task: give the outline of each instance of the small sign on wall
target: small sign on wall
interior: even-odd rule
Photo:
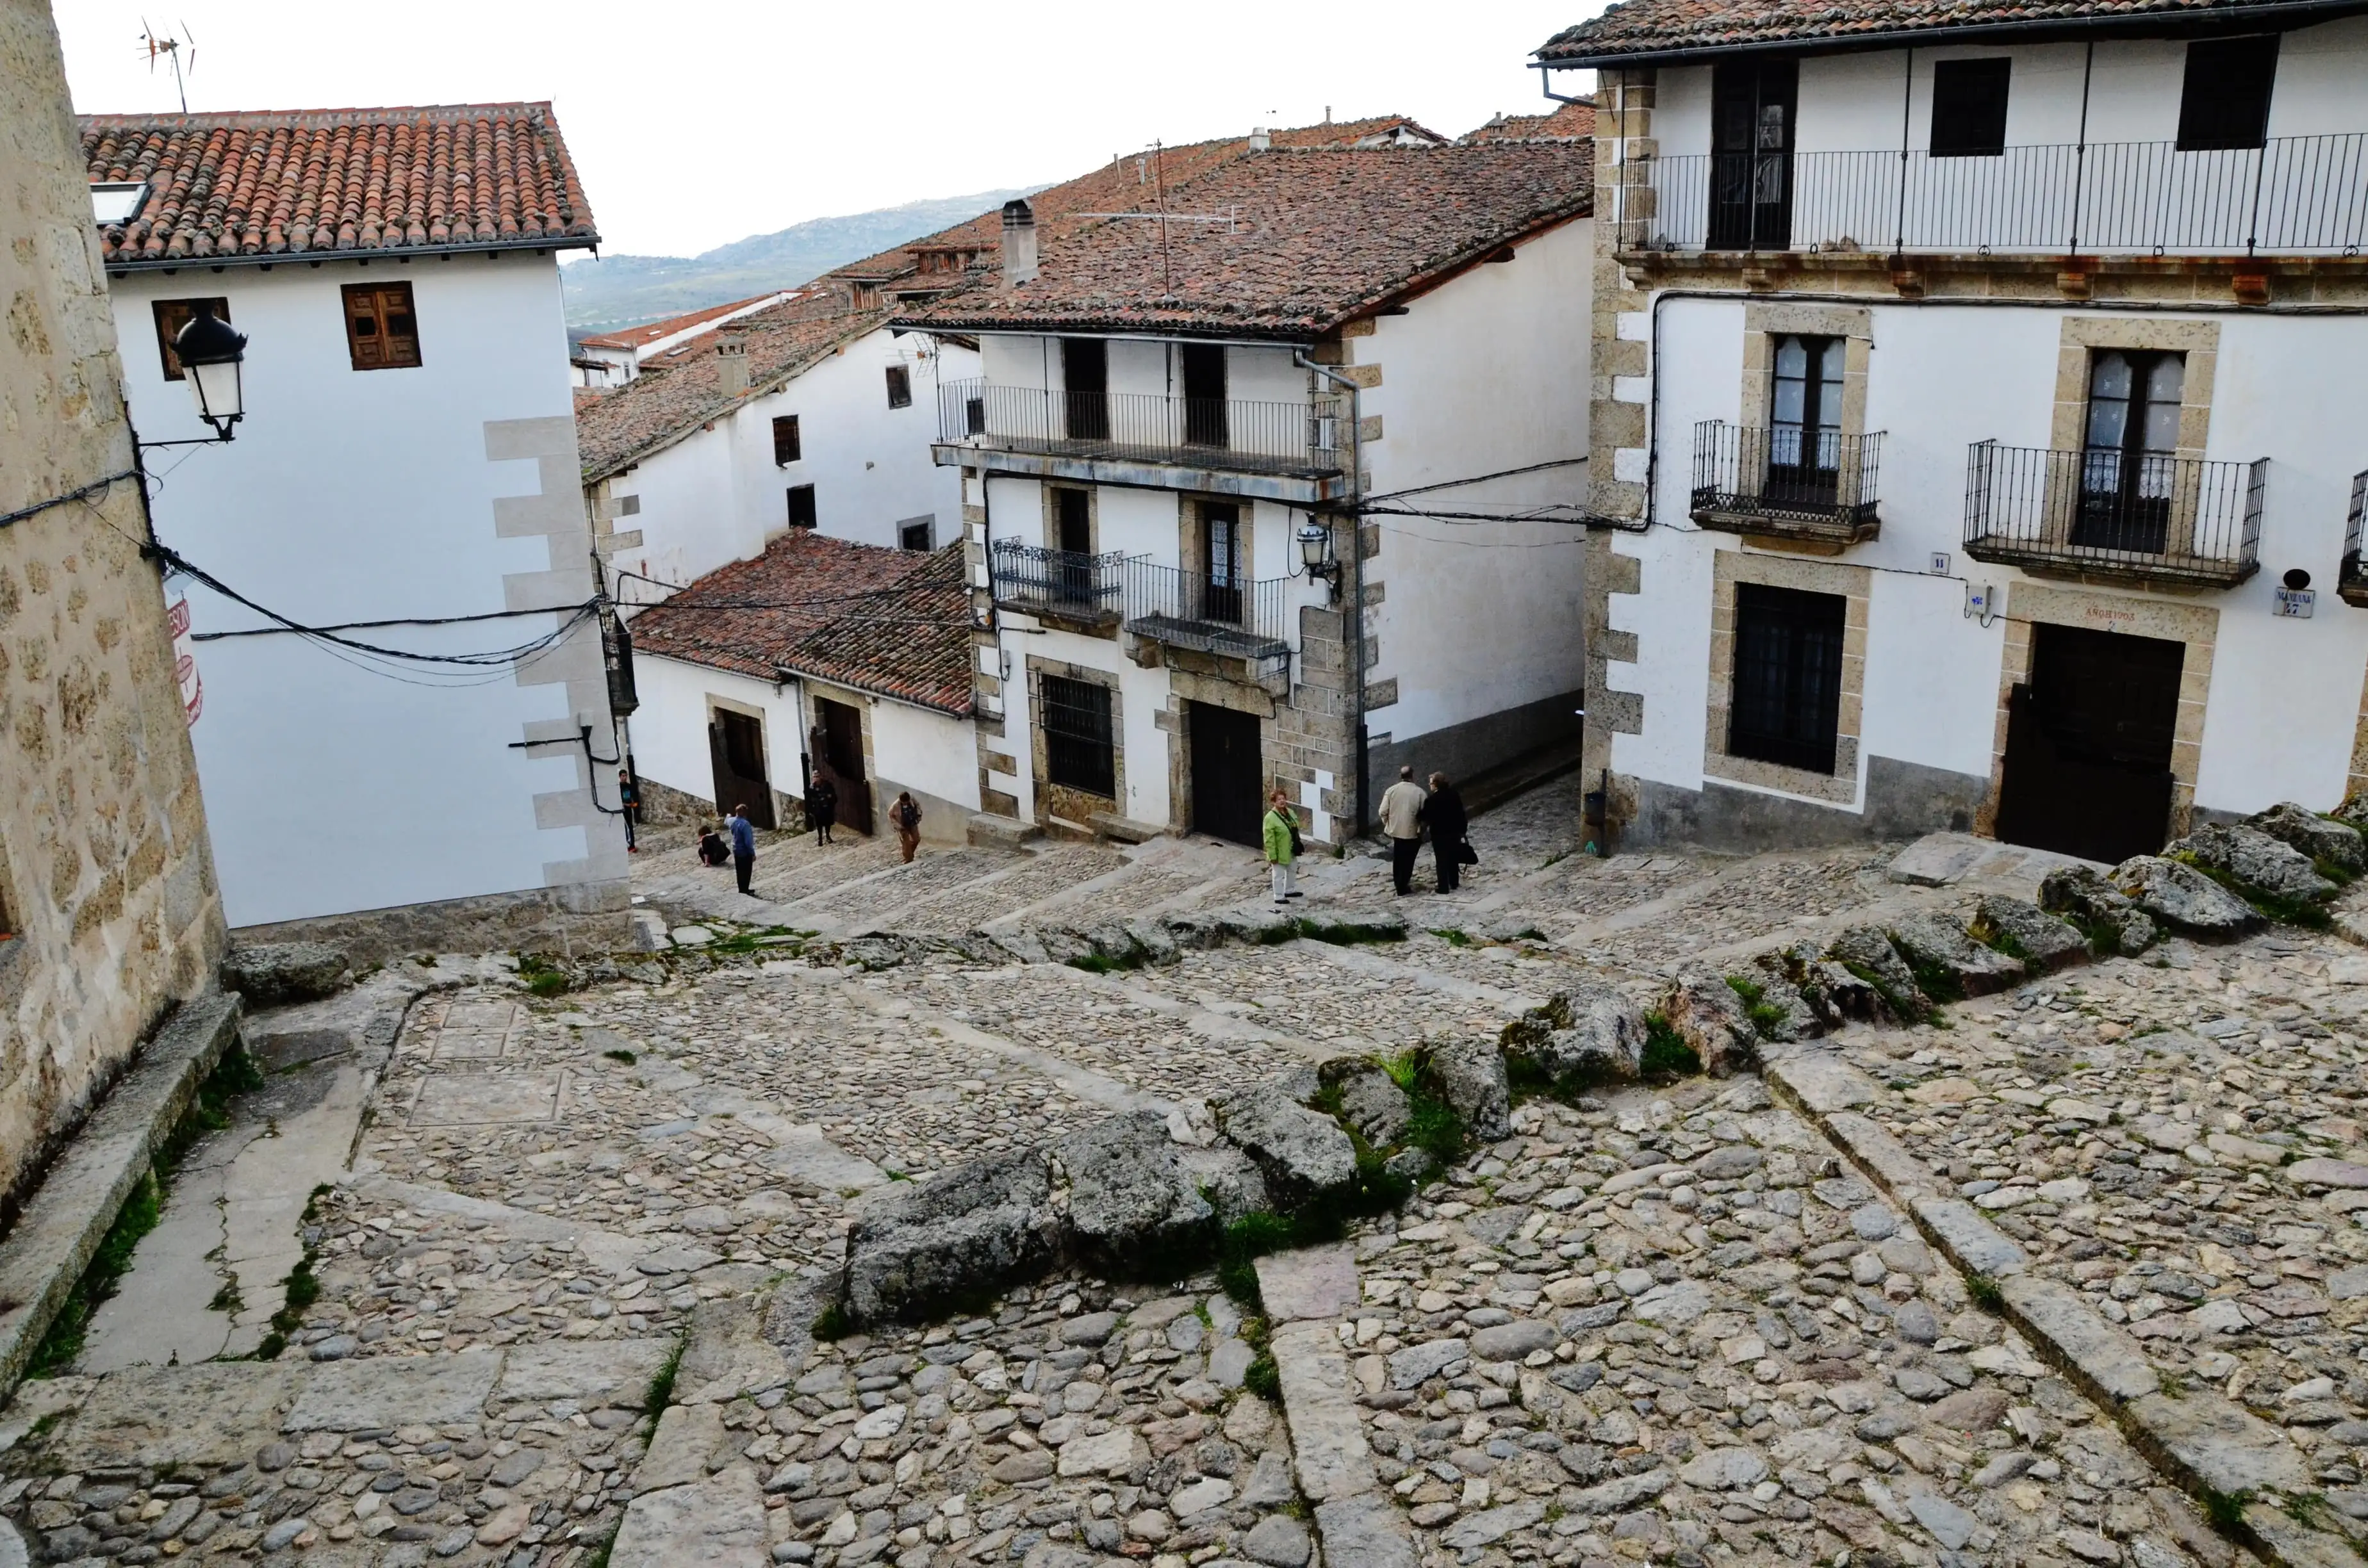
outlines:
[[[2310,619],[2314,613],[2316,593],[2314,589],[2279,587],[2273,591],[2273,616],[2283,618]]]
[[[202,708],[202,683],[196,665],[190,636],[191,614],[187,599],[183,597],[168,607],[168,623],[180,696],[184,704],[186,723],[193,727],[200,716]]]

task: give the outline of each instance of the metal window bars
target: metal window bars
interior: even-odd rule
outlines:
[[[1079,620],[1116,620],[1121,613],[1124,589],[1122,551],[1095,554],[1042,548],[1007,539],[995,540],[991,547],[995,600],[999,606]]]
[[[1286,592],[1289,579],[1212,581],[1207,573],[1160,565],[1142,557],[1124,562],[1126,630],[1167,645],[1263,664],[1288,657]]]
[[[1692,517],[1704,528],[1854,542],[1873,537],[1878,528],[1877,491],[1883,432],[1857,435],[1782,426],[1753,427],[1705,420],[1696,425],[1691,501]]]
[[[1792,153],[1782,200],[1759,199],[1766,178],[1736,179],[1734,154],[1679,154],[1638,160],[1623,166],[1619,243],[1623,251],[1927,252],[2128,255],[2358,254],[2368,241],[2368,131],[2270,139],[2260,148],[2185,151],[2169,142],[2009,146],[1997,155],[1937,155],[1910,149]]]
[[[2362,559],[2364,533],[2368,533],[2368,471],[2362,471],[2352,478],[2344,548],[2338,577],[2338,594],[2348,602],[2368,608],[2368,573],[2363,573]]]
[[[1343,472],[1344,399],[1328,393],[1296,402],[1189,398],[1158,394],[1053,391],[998,385],[974,379],[945,383],[939,389],[939,440],[1026,453],[1120,461],[1179,462],[1278,474],[1315,475]]]
[[[1968,459],[1964,545],[1970,557],[2038,572],[2164,584],[2229,586],[2256,572],[2268,460],[2241,462],[2206,461],[2161,454],[2017,449],[1987,441],[1972,445]]]
[[[1115,748],[1111,688],[1093,681],[1045,675],[1040,680],[1037,717],[1044,737],[1047,782],[1102,798],[1115,798]]]

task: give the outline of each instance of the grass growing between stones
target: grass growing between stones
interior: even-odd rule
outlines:
[[[1995,1278],[1985,1274],[1970,1274],[1964,1278],[1967,1294],[1974,1303],[1984,1311],[1995,1314],[2004,1313],[2006,1303],[2002,1290]]]
[[[2199,1497],[2207,1521],[2214,1530],[2225,1536],[2242,1539],[2245,1534],[2244,1512],[2254,1497],[2250,1490],[2224,1493],[2207,1487],[2201,1489]]]
[[[1895,1017],[1904,1024],[1939,1021],[1939,1009],[1919,997],[1901,995],[1869,966],[1845,960],[1843,967],[1855,977],[1871,987]]]
[[[535,996],[548,998],[563,994],[571,988],[571,980],[566,971],[542,954],[518,953],[518,974],[529,991]]]
[[[1429,928],[1429,934],[1446,941],[1450,946],[1461,949],[1475,946],[1475,939],[1461,928],[1453,927],[1440,928]]]
[[[1785,1010],[1766,999],[1764,986],[1744,976],[1727,975],[1725,982],[1743,1004],[1746,1015],[1755,1032],[1763,1039],[1773,1039],[1788,1018]]]
[[[841,1304],[835,1301],[826,1303],[812,1325],[812,1335],[817,1341],[833,1342],[844,1338],[856,1332],[857,1325],[849,1319]],[[669,1390],[673,1361],[668,1366]],[[680,1358],[678,1348],[675,1359]]]
[[[283,1281],[283,1304],[272,1316],[270,1329],[259,1343],[252,1358],[258,1360],[274,1360],[285,1350],[290,1336],[302,1327],[303,1313],[319,1299],[320,1286],[313,1268],[317,1256],[313,1239],[318,1221],[318,1204],[333,1189],[325,1183],[313,1187],[302,1218],[300,1234],[305,1235],[304,1250]]]
[[[1698,1075],[1703,1069],[1698,1054],[1662,1014],[1652,1012],[1645,1015],[1646,1037],[1640,1057],[1640,1069],[1646,1077]]]
[[[645,1394],[643,1405],[644,1413],[654,1420],[659,1417],[671,1401],[688,1343],[688,1330],[675,1341],[666,1358],[654,1376]],[[829,1336],[835,1338],[845,1336],[843,1332]],[[825,1315],[837,1311],[835,1304]],[[817,1332],[817,1338],[824,1337]]]
[[[2174,857],[2213,880],[2271,922],[2320,930],[2331,926],[2331,916],[2317,900],[2275,894],[2243,882],[2226,872],[2212,867],[2200,865],[2185,856]]]

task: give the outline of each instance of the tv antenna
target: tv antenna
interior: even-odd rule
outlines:
[[[188,113],[186,88],[186,76],[194,72],[196,48],[193,33],[184,19],[180,26],[180,36],[161,35],[143,19],[141,42],[153,76],[160,59],[167,62],[172,72],[182,113]]]

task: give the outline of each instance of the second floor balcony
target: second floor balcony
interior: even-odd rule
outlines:
[[[1623,164],[1614,170],[1620,248],[1624,252],[1760,252],[2021,254],[2046,256],[2356,256],[2368,239],[2368,132],[2269,139],[2256,148],[2186,150],[2170,142],[2012,145],[1986,155],[1940,155],[1915,150],[1806,151],[1663,155]]]
[[[2235,586],[2256,573],[2268,461],[2224,462],[2118,449],[2061,450],[2008,448],[1987,440],[1972,447],[1968,460],[1964,547],[1970,557],[2047,575],[2183,588]]]
[[[996,605],[1096,631],[1114,628],[1121,617],[1124,600],[1126,556],[1122,552],[1087,553],[1029,546],[1017,539],[995,540],[990,551]]]
[[[1346,399],[1326,395],[1288,402],[1119,392],[1048,391],[972,380],[944,383],[939,390],[939,460],[1045,477],[1157,484],[1308,504],[1331,500],[1345,493],[1350,436]]]
[[[2338,593],[2347,603],[2368,608],[2368,572],[2362,565],[2363,534],[2368,534],[2368,470],[2352,477],[2345,544],[2338,578]]]
[[[1755,428],[1708,420],[1696,425],[1691,515],[1703,528],[1839,548],[1876,537],[1879,528],[1876,495],[1882,433],[1851,436],[1793,425]]]
[[[1287,669],[1291,647],[1288,633],[1287,578],[1219,581],[1206,572],[1164,566],[1141,557],[1125,561],[1124,626],[1129,632],[1162,645],[1248,662],[1263,675]]]

